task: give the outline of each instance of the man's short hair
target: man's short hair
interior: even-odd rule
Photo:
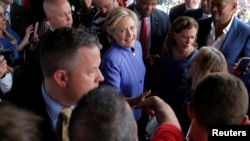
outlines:
[[[246,114],[248,109],[248,93],[246,88],[243,82],[239,78],[228,73],[222,72],[218,72],[209,74],[202,79],[194,90],[194,91],[191,97],[191,105],[194,112],[194,116],[196,117],[198,124],[202,125],[205,127],[209,125],[225,125],[240,124],[242,120]]]
[[[112,88],[107,86],[101,86],[91,91],[85,96],[81,99],[76,107],[73,112],[70,121],[69,129],[70,141],[77,141],[82,140],[89,141],[134,141],[137,137],[137,129],[133,114],[129,106],[121,95]]]
[[[19,108],[12,104],[5,101],[0,103],[0,140],[3,141],[40,141],[40,138],[41,134],[38,127],[42,119],[39,117],[30,112],[23,109]]]
[[[81,31],[74,28],[64,27],[56,29],[55,30],[46,35],[45,34],[44,40],[41,41],[40,62],[44,77],[52,77],[54,72],[58,69],[64,69],[68,71],[69,73],[74,72],[76,67],[77,67],[80,62],[78,59],[79,52],[78,50],[83,47],[88,48],[92,48],[97,47],[99,46],[97,38],[95,36],[84,31]]]

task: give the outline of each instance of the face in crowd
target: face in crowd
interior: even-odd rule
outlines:
[[[211,14],[214,21],[215,22],[217,22],[223,25],[228,23],[230,20],[232,16],[235,12],[237,8],[237,1],[235,0],[211,0]]]
[[[143,16],[150,16],[156,8],[157,2],[157,0],[136,0],[136,7],[138,11]]]
[[[114,8],[119,6],[117,0],[95,0],[93,1],[95,6],[97,7],[100,12],[101,16],[104,16],[102,17],[106,16],[107,13]]]
[[[7,28],[6,27],[6,23],[7,21],[5,15],[4,9],[2,5],[0,5],[0,30]]]
[[[46,14],[46,17],[52,29],[63,27],[71,27],[73,22],[72,17],[72,13],[70,5],[68,1],[66,0],[58,0],[60,1],[46,2],[45,0],[44,6],[44,10]]]

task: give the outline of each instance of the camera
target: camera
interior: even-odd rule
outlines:
[[[3,51],[5,52],[1,52],[1,55],[3,55],[5,60],[6,60],[8,66],[9,66],[13,67],[14,65],[14,63],[13,52],[7,51]]]
[[[1,43],[0,46],[0,55],[3,55],[5,60],[6,60],[8,66],[14,67],[12,66],[14,66],[14,62],[13,51],[9,50],[5,50],[2,45]]]

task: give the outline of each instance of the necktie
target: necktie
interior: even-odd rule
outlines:
[[[147,28],[146,17],[142,16],[141,23],[140,39],[140,41],[142,46],[143,54],[144,58],[147,54]]]
[[[60,117],[62,121],[62,141],[69,141],[68,132],[68,127],[70,118],[72,111],[73,110],[69,107],[65,108],[63,108],[60,113]]]

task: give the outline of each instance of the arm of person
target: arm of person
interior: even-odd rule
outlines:
[[[8,69],[7,65],[6,60],[5,60],[3,55],[0,55],[0,78],[2,78],[8,70]]]
[[[30,36],[33,31],[34,27],[32,24],[30,25],[26,28],[26,33],[23,39],[19,45],[18,47],[18,51],[19,51],[23,50],[26,45],[30,44]],[[38,37],[37,35],[36,37]]]
[[[5,94],[11,90],[13,82],[12,74],[10,73],[11,72],[7,73],[4,77],[0,79],[0,88],[3,94]]]
[[[102,63],[100,67],[100,69],[105,79],[104,80],[101,84],[108,85],[112,86],[115,90],[119,92],[121,91],[120,89],[121,77],[119,71],[120,73],[120,66],[117,65],[112,59],[108,58],[104,58],[103,60],[102,58]]]
[[[147,91],[135,98],[125,98],[125,99],[129,104],[131,106],[137,105],[138,104],[146,99],[146,97],[150,95],[151,94],[151,90]]]
[[[175,114],[171,107],[160,98],[157,96],[152,96],[146,99],[142,102],[135,106],[133,107],[138,108],[145,110],[148,114],[156,116],[159,126],[156,130],[151,140],[152,141],[163,141],[167,140],[180,141],[184,141],[184,136],[182,132],[181,131],[181,127]]]
[[[0,88],[3,94],[4,94],[10,91],[12,87],[12,76],[11,74],[12,68],[8,67],[6,61],[2,55],[0,55]]]
[[[149,114],[157,117],[157,122],[158,120],[159,125],[167,123],[167,124],[171,124],[175,126],[181,130],[181,128],[178,120],[174,112],[171,107],[160,98],[157,96],[151,96],[140,103],[137,105],[133,107],[142,109]]]

